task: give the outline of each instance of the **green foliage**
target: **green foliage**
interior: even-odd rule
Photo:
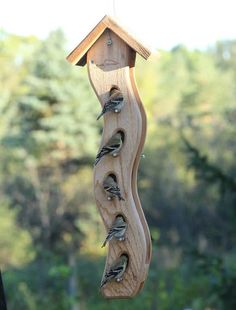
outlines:
[[[1,252],[0,261],[0,265],[5,268],[15,266],[20,266],[32,260],[34,256],[33,251],[31,244],[31,237],[29,233],[17,225],[16,222],[17,215],[15,210],[11,210],[4,201],[1,201],[0,212],[0,246]]]
[[[191,51],[180,45],[170,51],[161,51],[147,62],[139,60],[136,67],[137,81],[148,116],[148,136],[139,172],[139,190],[153,239],[153,258],[148,278],[143,292],[133,300],[104,300],[98,289],[104,266],[104,250],[100,249],[100,244],[104,237],[104,229],[94,203],[92,195],[92,165],[100,140],[101,123],[95,120],[100,107],[89,85],[86,69],[79,69],[66,63],[65,40],[62,31],[58,30],[42,41],[32,37],[24,38],[0,32],[0,111],[2,116],[0,124],[0,263],[4,270],[3,276],[6,289],[9,309],[39,310],[44,308],[52,310],[119,309],[155,309],[232,310],[236,309],[235,292],[236,275],[235,252],[236,219],[235,202],[236,166],[235,125],[236,77],[235,42],[219,42],[209,51]]]

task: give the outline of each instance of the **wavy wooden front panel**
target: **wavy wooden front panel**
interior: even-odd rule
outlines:
[[[128,46],[118,37],[112,32],[107,29],[87,53],[87,62],[89,75],[91,83],[102,105],[107,101],[111,87],[115,85],[119,87],[124,96],[125,105],[121,113],[117,114],[110,112],[104,115],[104,126],[101,144],[102,147],[116,131],[122,130],[125,135],[123,147],[118,157],[105,156],[94,168],[94,190],[96,203],[107,230],[109,229],[117,214],[122,214],[125,218],[128,225],[126,236],[126,240],[122,242],[113,239],[109,244],[105,269],[124,252],[129,256],[129,263],[123,279],[120,283],[112,282],[103,287],[102,291],[105,296],[111,298],[125,298],[133,296],[142,288],[147,272],[150,260],[150,253],[151,249],[150,236],[137,193],[136,179],[140,153],[144,142],[146,125],[143,126],[144,116],[140,107],[141,102],[138,96],[137,91],[131,71],[130,65],[134,63],[135,55],[132,49]],[[120,201],[116,199],[108,201],[102,187],[103,180],[110,173],[115,174],[123,196],[126,201]],[[112,39],[112,45],[107,45],[108,39]]]

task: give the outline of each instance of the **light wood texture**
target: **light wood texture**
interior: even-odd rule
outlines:
[[[133,62],[130,65],[129,74],[130,72],[130,78],[132,86],[140,111],[142,119],[142,135],[139,147],[135,161],[133,170],[132,179],[132,187],[133,195],[135,202],[136,205],[141,205],[140,202],[137,189],[137,182],[138,168],[142,151],[143,149],[146,136],[147,124],[146,114],[143,106],[142,103],[138,90],[135,77],[135,65],[134,67],[136,55],[134,52]],[[151,237],[148,225],[142,208],[137,208],[143,226],[146,240],[147,250],[146,262],[147,268],[148,270],[151,259],[152,252]]]
[[[104,17],[95,27],[85,38],[72,52],[68,55],[67,60],[72,63],[83,67],[86,63],[87,52],[98,39],[106,29],[109,29],[122,39],[128,45],[135,51],[139,54],[146,59],[150,56],[150,51],[130,35],[123,29],[109,16],[105,15]]]
[[[125,298],[134,296],[143,286],[147,273],[150,261],[151,253],[151,243],[149,230],[141,207],[137,192],[137,171],[141,153],[145,138],[146,130],[146,119],[144,110],[136,87],[133,68],[135,60],[135,51],[122,39],[113,32],[106,29],[97,39],[87,52],[87,62],[90,81],[101,104],[103,106],[109,96],[109,92],[112,85],[117,85],[121,90],[125,99],[125,105],[120,114],[110,113],[105,114],[104,119],[104,128],[102,137],[101,146],[105,144],[116,131],[121,130],[125,133],[125,141],[119,157],[115,158],[106,155],[97,165],[94,170],[94,187],[96,203],[107,230],[108,230],[117,214],[122,214],[125,218],[128,224],[126,239],[123,243],[116,240],[112,240],[109,245],[107,259],[105,269],[124,252],[129,256],[129,263],[123,279],[120,283],[112,282],[107,284],[102,290],[105,297],[112,298]],[[123,196],[126,201],[120,201],[116,199],[108,201],[102,187],[103,180],[110,173],[115,174]],[[112,44],[107,46],[107,39],[112,38]]]

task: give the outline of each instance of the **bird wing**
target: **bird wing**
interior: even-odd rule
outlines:
[[[95,165],[97,164],[104,155],[108,154],[120,149],[122,145],[122,140],[116,136],[113,136],[108,142],[105,146],[103,146],[99,153],[97,155],[95,161]]]
[[[99,120],[101,116],[105,114],[106,112],[114,110],[118,103],[116,103],[112,101],[109,101],[105,103],[102,110],[100,114],[98,115],[97,120]]]
[[[119,266],[114,268],[112,268],[106,272],[103,279],[101,283],[101,287],[102,287],[109,281],[115,278],[121,273],[122,273],[123,269],[123,266]]]
[[[95,161],[95,165],[97,164],[104,155],[108,154],[114,150],[109,148],[110,147],[104,146],[97,155]]]
[[[109,229],[107,236],[103,244],[102,243],[102,248],[106,246],[106,243],[112,239],[116,234],[120,233],[124,230],[125,230],[127,226],[126,223],[121,223],[123,224],[120,224]]]
[[[104,105],[102,110],[100,114],[98,115],[97,120],[99,120],[101,116],[105,114],[106,112],[115,110],[116,106],[118,106],[123,100],[124,99],[122,95],[120,96],[114,96],[114,98],[112,98],[112,95],[109,99]]]
[[[110,269],[105,275],[106,278],[108,279],[112,279],[116,277],[123,271],[124,267],[122,264],[121,266],[117,266],[113,268]]]
[[[108,192],[113,194],[116,195],[120,193],[120,191],[119,187],[115,186],[117,187],[110,185],[112,186],[104,186],[104,189]]]
[[[109,100],[110,101],[116,100],[119,101],[119,102],[124,100],[124,98],[121,92],[119,91],[115,91],[110,95]]]
[[[106,150],[111,152],[118,149],[120,147],[121,143],[119,142],[117,143],[113,143],[115,144],[108,145],[104,147]]]
[[[126,223],[122,223],[124,224],[121,224],[111,228],[108,233],[109,234],[114,234],[126,228]]]
[[[110,268],[105,274],[103,279],[101,283],[101,287],[102,287],[109,281],[113,279],[118,278],[118,276],[122,276],[126,269],[127,263],[128,262],[121,262],[123,261],[119,262]]]
[[[119,200],[124,200],[124,199],[121,195],[120,188],[117,186],[104,186],[104,189],[108,192],[116,196],[118,196]]]

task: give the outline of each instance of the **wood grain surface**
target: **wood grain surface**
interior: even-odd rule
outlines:
[[[137,192],[137,171],[146,133],[146,117],[138,92],[135,81],[134,74],[135,51],[113,32],[107,28],[87,52],[87,62],[90,81],[99,100],[102,106],[107,101],[112,84],[118,86],[124,95],[125,105],[122,111],[118,114],[110,112],[104,115],[104,126],[101,144],[102,147],[110,138],[114,133],[120,130],[124,132],[125,136],[123,147],[119,156],[115,158],[106,155],[97,165],[94,170],[94,190],[96,203],[106,228],[108,230],[117,215],[122,214],[128,223],[128,227],[125,241],[112,240],[109,245],[107,259],[105,269],[124,252],[129,256],[129,263],[123,279],[120,283],[112,282],[103,287],[102,292],[107,298],[126,298],[134,296],[143,286],[147,273],[150,261],[151,253],[151,244],[150,235]],[[125,201],[120,201],[116,199],[108,201],[102,187],[103,180],[110,173],[115,174]],[[107,44],[111,38],[112,44]]]
[[[91,47],[97,40],[106,29],[109,29],[118,36],[125,42],[135,51],[140,54],[143,58],[147,59],[150,55],[150,51],[146,48],[129,34],[121,27],[109,16],[105,15],[103,18],[74,50],[67,56],[67,60],[72,63],[83,67],[86,63],[87,52]]]

